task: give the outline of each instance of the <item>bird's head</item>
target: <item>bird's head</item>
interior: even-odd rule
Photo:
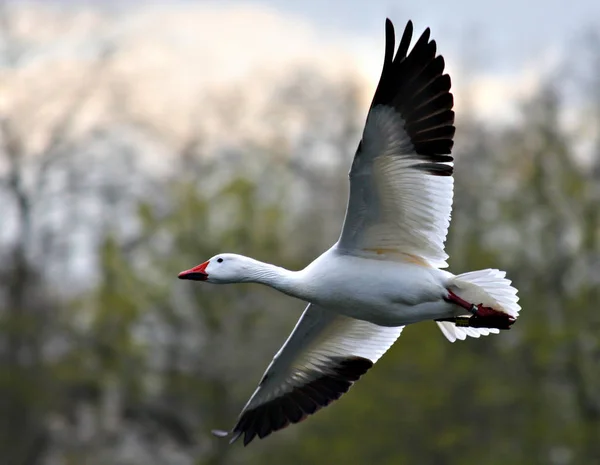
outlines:
[[[180,272],[177,278],[186,280],[205,281],[212,283],[222,284],[243,282],[247,280],[254,261],[241,255],[226,253],[216,255],[207,261],[197,266],[185,271]]]

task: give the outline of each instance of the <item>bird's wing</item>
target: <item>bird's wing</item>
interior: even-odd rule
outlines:
[[[244,446],[257,437],[262,438],[293,423],[297,423],[340,397],[390,348],[402,332],[403,327],[384,327],[331,312],[313,304],[309,304],[288,339],[276,355],[263,376],[258,387],[241,412],[237,422],[231,432],[214,431],[217,436],[232,435],[231,443],[244,434]]]
[[[351,254],[378,254],[382,259],[399,257],[431,266],[447,267],[444,245],[450,220],[453,194],[453,159],[450,155],[455,131],[450,77],[444,73],[444,58],[436,54],[436,42],[429,39],[430,32],[427,28],[407,55],[414,28],[409,20],[394,58],[395,39],[394,28],[388,18],[386,22],[386,46],[383,70],[369,112],[363,134],[350,171],[350,193],[346,216],[338,247],[341,251]]]
[[[451,322],[437,321],[436,323],[444,335],[450,342],[454,342],[457,340],[465,340],[467,336],[477,338],[491,334],[499,334],[500,330],[496,328],[484,328],[462,327],[456,326],[456,324]],[[464,316],[470,316],[469,314]]]

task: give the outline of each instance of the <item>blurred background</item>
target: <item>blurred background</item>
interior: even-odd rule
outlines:
[[[433,0],[300,1],[4,1],[0,1],[0,463],[8,465],[400,464],[439,465],[593,464],[600,460],[600,24],[600,2]],[[272,357],[291,331],[304,305],[260,286],[210,286],[176,280],[177,273],[227,250],[298,270],[337,240],[345,211],[348,171],[383,61],[385,16],[391,17],[400,31],[411,17],[418,34],[429,25],[452,74],[457,113],[455,210],[447,246],[453,273],[488,267],[505,268],[520,291],[523,314],[513,329],[500,335],[449,344],[432,322],[409,327],[391,350],[344,398],[306,421],[244,448],[210,436],[211,428],[230,428]]]

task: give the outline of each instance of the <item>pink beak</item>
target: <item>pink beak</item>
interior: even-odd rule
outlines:
[[[191,280],[202,281],[206,281],[208,278],[208,273],[206,273],[206,269],[210,261],[207,261],[195,267],[185,271],[182,271],[178,276],[179,279]]]

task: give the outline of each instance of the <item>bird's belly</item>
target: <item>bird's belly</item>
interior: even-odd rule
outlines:
[[[455,316],[453,306],[443,300],[433,302],[427,302],[414,305],[410,305],[394,303],[387,305],[364,305],[360,307],[346,306],[333,309],[337,312],[351,317],[368,321],[383,326],[401,326],[428,320],[433,320],[439,318],[445,318]]]
[[[326,267],[318,271],[320,278],[315,284],[310,295],[305,299],[321,306],[351,317],[387,326],[398,326],[452,315],[452,306],[444,301],[446,292],[443,275],[440,271],[411,264],[368,260],[347,256],[338,256],[331,268]]]
[[[443,299],[443,293],[440,288],[439,296],[432,297],[429,291],[426,296],[415,292],[415,288],[409,289],[400,289],[396,288],[394,292],[390,292],[391,286],[371,286],[366,288],[361,292],[357,292],[356,284],[352,289],[345,289],[341,286],[337,286],[338,292],[332,293],[314,302],[324,307],[345,315],[384,326],[400,326],[422,321],[453,316],[454,307]]]

